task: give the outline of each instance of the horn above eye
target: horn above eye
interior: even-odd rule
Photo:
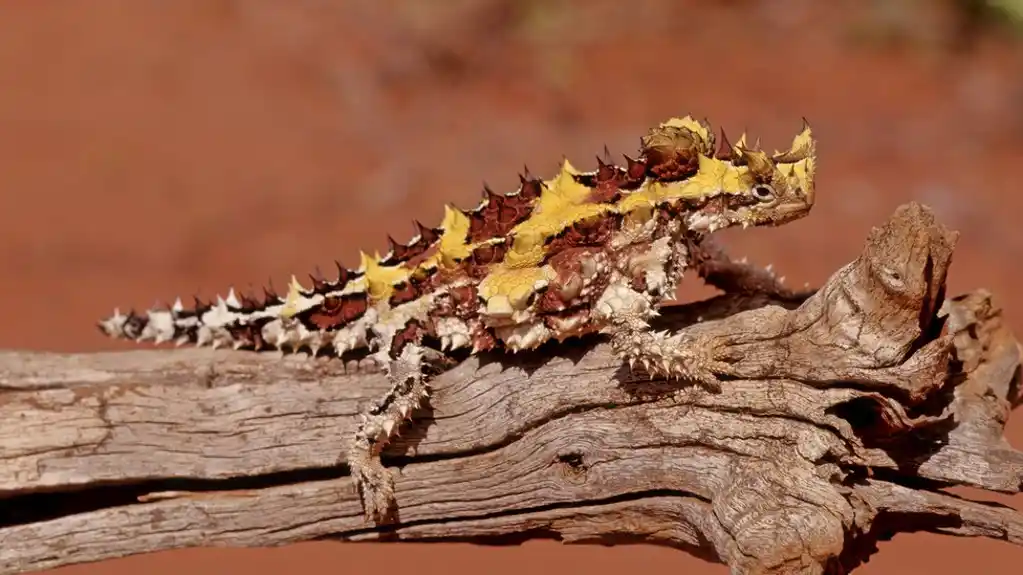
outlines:
[[[752,150],[743,148],[740,152],[751,173],[759,177],[756,179],[769,179],[774,170],[774,164],[770,157],[765,152],[758,150]]]

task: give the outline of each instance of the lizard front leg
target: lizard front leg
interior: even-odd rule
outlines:
[[[657,315],[650,296],[621,283],[613,282],[603,293],[596,303],[594,310],[595,319],[606,325],[601,331],[610,335],[612,350],[632,367],[638,361],[650,375],[688,380],[698,383],[713,391],[720,391],[720,382],[717,375],[730,373],[730,365],[718,359],[712,342],[682,332],[672,335],[667,332],[653,330],[648,321]]]
[[[361,499],[366,520],[381,524],[391,516],[396,509],[393,474],[384,467],[380,458],[381,451],[400,431],[400,427],[429,396],[429,387],[424,374],[424,356],[429,353],[418,341],[405,344],[399,354],[393,360],[385,351],[379,354],[392,388],[371,407],[360,415],[361,420],[346,455],[346,460]]]

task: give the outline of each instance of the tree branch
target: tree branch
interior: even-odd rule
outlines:
[[[470,359],[434,379],[432,402],[385,455],[385,463],[401,468],[396,484],[400,517],[395,524],[377,528],[364,523],[354,488],[339,461],[360,407],[388,389],[383,376],[335,359],[202,350],[163,350],[77,355],[0,352],[0,573],[18,573],[157,550],[203,545],[266,546],[318,538],[516,542],[550,536],[569,542],[661,543],[731,565],[735,573],[846,573],[875,552],[874,543],[896,532],[924,529],[952,535],[992,537],[1023,544],[1023,517],[1009,508],[958,498],[939,489],[956,484],[1013,494],[1023,487],[1023,455],[1006,444],[1002,431],[1011,408],[1021,401],[1020,348],[986,291],[944,300],[945,277],[957,236],[939,224],[928,209],[908,203],[869,236],[862,254],[811,295],[774,290],[722,296],[665,310],[663,323],[730,364],[733,372],[721,392],[633,376],[597,337],[508,358],[496,353]]]

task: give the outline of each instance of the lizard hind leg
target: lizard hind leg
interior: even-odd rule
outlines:
[[[653,308],[650,296],[621,283],[612,283],[602,295],[595,306],[595,314],[606,326],[601,330],[610,336],[611,347],[615,353],[632,367],[638,362],[651,377],[675,378],[692,381],[716,392],[721,388],[717,375],[730,372],[728,364],[717,359],[713,345],[699,337],[692,337],[684,331],[676,334],[653,330],[648,320],[658,314]]]
[[[418,343],[409,342],[404,345],[396,358],[381,352],[385,372],[391,384],[389,391],[377,400],[373,406],[361,414],[361,419],[345,457],[362,503],[366,520],[379,524],[391,517],[396,509],[393,474],[383,466],[380,456],[381,451],[399,432],[401,427],[429,395],[429,389],[424,373],[426,350]]]

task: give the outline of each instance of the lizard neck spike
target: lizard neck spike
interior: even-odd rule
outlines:
[[[626,154],[622,154],[627,163],[627,175],[630,180],[641,180],[646,175],[646,162],[639,159],[635,159]]]
[[[486,181],[482,181],[483,195],[483,199],[487,201],[500,201],[501,195],[496,192],[490,187]]]
[[[727,161],[735,159],[734,149],[731,143],[730,143],[723,127],[720,130],[720,140],[716,151],[713,157],[718,160]]]
[[[421,239],[428,244],[432,244],[440,238],[440,230],[428,227],[417,220],[414,220],[413,222]]]
[[[614,179],[618,173],[618,169],[609,158],[609,152],[605,146],[605,159],[603,160],[597,155],[597,162],[598,166],[596,176],[596,181],[599,183],[607,182]]]

